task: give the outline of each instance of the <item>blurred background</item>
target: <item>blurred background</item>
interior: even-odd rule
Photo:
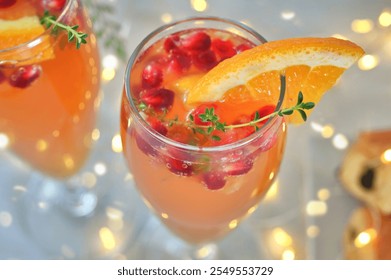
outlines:
[[[5,137],[0,133],[0,259],[127,259],[176,258],[168,252],[176,250],[172,237],[142,203],[121,153],[122,149],[119,133],[119,112],[123,81],[123,75],[127,59],[140,41],[149,33],[161,25],[192,16],[216,16],[238,20],[252,27],[270,41],[289,37],[334,36],[354,41],[365,49],[366,55],[354,66],[345,73],[341,81],[327,94],[306,123],[302,126],[289,128],[286,153],[279,176],[261,205],[253,215],[226,238],[216,243],[220,250],[218,257],[222,259],[344,259],[343,246],[343,234],[351,214],[361,203],[352,197],[343,187],[338,178],[338,170],[346,151],[362,130],[391,129],[390,107],[391,101],[391,85],[389,76],[391,72],[391,2],[384,0],[341,0],[319,1],[297,0],[290,1],[276,0],[125,0],[84,0],[95,25],[101,48],[102,82],[99,119],[93,134],[94,149],[80,176],[83,182],[98,192],[98,205],[94,213],[75,222],[73,227],[61,232],[56,230],[55,224],[49,232],[42,224],[46,221],[34,220],[34,212],[22,210],[26,207],[26,191],[30,170],[9,154]]]

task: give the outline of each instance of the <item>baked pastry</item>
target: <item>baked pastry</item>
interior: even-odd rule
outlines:
[[[362,132],[354,144],[350,148],[345,156],[340,169],[340,178],[342,183],[351,194],[371,207],[378,209],[384,214],[391,214],[391,163],[384,158],[384,152],[391,148],[391,130],[378,131]]]
[[[391,215],[385,215],[375,210],[371,210],[367,207],[363,207],[355,210],[352,214],[344,233],[344,251],[346,259],[365,260],[374,260],[376,259],[391,260]]]

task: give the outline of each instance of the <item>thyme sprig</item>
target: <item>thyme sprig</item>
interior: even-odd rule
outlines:
[[[290,107],[277,110],[265,116],[260,116],[258,112],[255,113],[252,121],[244,123],[227,125],[226,123],[220,122],[219,117],[215,112],[214,107],[206,108],[203,113],[198,115],[202,122],[207,123],[204,125],[195,124],[194,116],[190,114],[189,119],[185,124],[192,129],[193,133],[199,133],[205,135],[210,135],[215,140],[221,140],[219,136],[212,134],[215,131],[220,131],[225,132],[225,130],[246,127],[253,127],[256,132],[259,128],[259,123],[276,116],[284,116],[291,115],[297,111],[305,122],[308,119],[305,110],[309,110],[315,107],[315,102],[304,102],[304,97],[302,92],[300,91],[297,97],[297,101],[295,105]],[[177,117],[172,120],[166,120],[163,113],[163,117],[160,117],[160,120],[168,125],[169,127],[180,122]],[[280,95],[284,95],[286,86],[285,76],[281,74],[280,78],[281,84]],[[145,103],[141,102],[138,105],[138,109],[148,114],[149,108]]]
[[[47,28],[51,28],[49,27],[53,26],[52,32],[57,32],[59,28],[60,29],[66,31],[68,35],[68,42],[70,42],[75,41],[76,45],[76,48],[79,49],[82,44],[86,44],[87,43],[86,39],[88,35],[88,34],[81,32],[77,30],[79,27],[78,25],[74,25],[72,26],[66,25],[57,21],[55,16],[51,14],[50,13],[49,11],[45,11],[43,15],[40,20],[40,23],[46,27]]]
[[[307,115],[305,111],[314,108],[315,104],[314,102],[304,102],[304,97],[301,91],[298,94],[297,101],[296,105],[291,107],[287,108],[280,109],[270,114],[261,117],[258,112],[255,112],[253,120],[249,122],[245,123],[227,125],[219,121],[219,117],[215,113],[213,108],[206,108],[204,113],[199,115],[200,119],[204,122],[211,124],[207,126],[197,126],[196,131],[200,133],[207,134],[211,134],[215,130],[219,130],[224,132],[228,129],[238,128],[252,126],[256,130],[260,129],[257,124],[263,121],[271,118],[277,115],[279,116],[292,115],[296,110],[300,115],[305,122],[307,119]],[[285,89],[286,85],[285,76],[281,75],[280,77],[281,83],[280,95],[285,94]],[[192,117],[190,120],[195,125]]]

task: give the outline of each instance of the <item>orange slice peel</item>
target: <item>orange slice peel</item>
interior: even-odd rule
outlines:
[[[284,74],[286,78],[286,90],[283,108],[296,105],[298,93],[303,92],[305,102],[318,103],[324,93],[332,87],[345,70],[352,66],[364,53],[363,49],[350,41],[334,38],[293,38],[269,42],[255,47],[225,60],[205,74],[194,86],[189,92],[186,100],[187,104],[221,101],[226,98],[232,100],[232,95],[235,95],[235,89],[240,89],[243,96],[243,87],[246,88],[248,98],[256,102],[257,100],[276,104],[280,95],[280,75]],[[299,123],[303,121],[300,115],[296,112],[287,118],[290,123]]]

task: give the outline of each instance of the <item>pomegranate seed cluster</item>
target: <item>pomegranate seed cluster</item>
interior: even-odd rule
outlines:
[[[255,131],[254,127],[245,127],[223,131],[215,130],[208,136],[195,132],[188,124],[190,119],[194,125],[208,126],[212,123],[201,120],[200,115],[204,113],[206,108],[213,108],[215,113],[219,115],[219,103],[202,104],[190,110],[185,122],[170,122],[164,117],[172,108],[175,102],[180,102],[176,96],[182,94],[166,88],[167,80],[176,80],[193,74],[204,73],[216,66],[220,62],[252,47],[251,43],[243,39],[232,39],[235,35],[225,32],[223,36],[217,36],[213,31],[201,29],[193,29],[166,37],[144,52],[136,63],[141,64],[140,77],[136,77],[137,83],[131,84],[134,97],[147,108],[143,113],[147,122],[154,131],[175,141],[180,143],[202,147],[218,146],[233,143],[250,135]],[[170,172],[180,176],[194,176],[204,184],[209,190],[217,190],[223,188],[230,177],[243,175],[251,171],[255,159],[260,152],[270,149],[276,141],[276,137],[263,136],[270,137],[270,142],[260,138],[257,144],[256,152],[250,152],[245,149],[236,149],[218,153],[216,157],[211,153],[200,156],[191,152],[169,146],[163,146],[163,144],[138,130],[135,134],[135,141],[142,152],[162,162]],[[258,115],[262,117],[274,111],[274,106],[264,106],[258,110]],[[253,115],[240,117],[235,123],[239,124],[249,122],[254,118],[255,111]]]

